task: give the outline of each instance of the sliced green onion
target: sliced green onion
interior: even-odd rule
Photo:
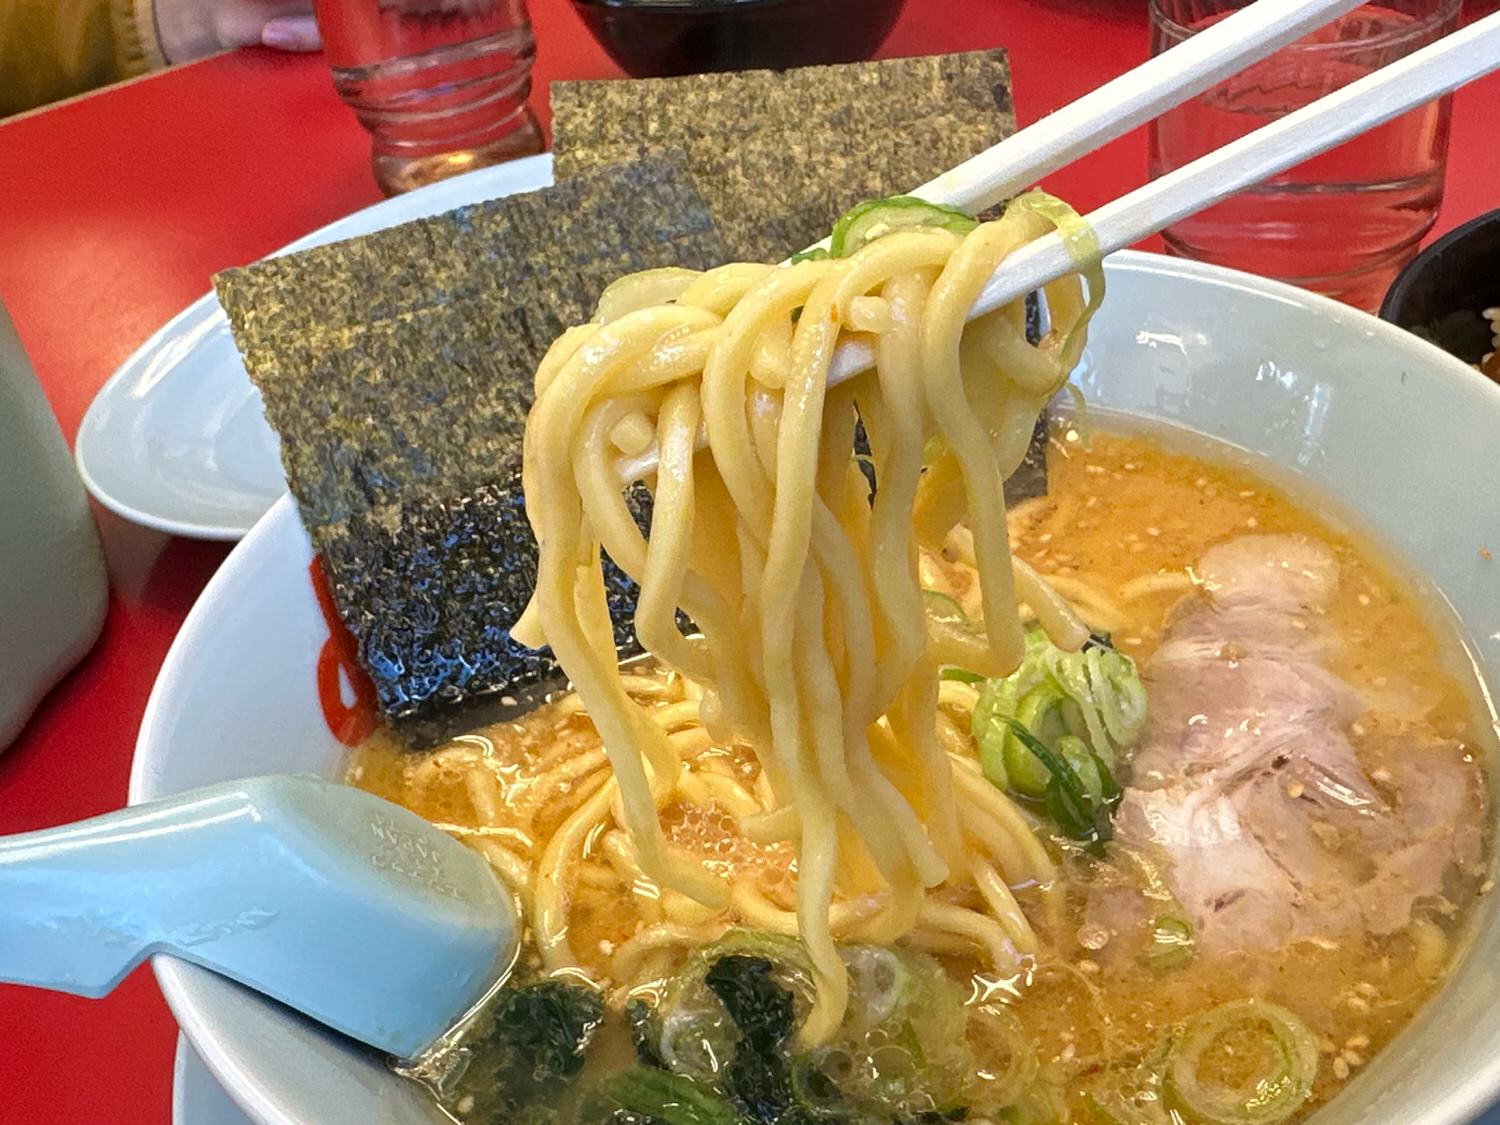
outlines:
[[[1041,1077],[1032,1082],[1016,1101],[990,1115],[998,1123],[1002,1122],[1008,1125],[1061,1125],[1066,1120],[1070,1120],[1060,1090]]]
[[[1181,1125],[1181,1118],[1170,1113],[1161,1103],[1159,1094],[1149,1094],[1150,1100],[1129,1097],[1119,1094],[1110,1094],[1097,1095],[1090,1093],[1084,1095],[1084,1103],[1091,1125]]]
[[[1162,1074],[1172,1046],[1172,1039],[1168,1035],[1147,1052],[1133,1051],[1105,1061],[1096,1072],[1082,1078],[1087,1086],[1083,1098],[1088,1120],[1096,1125],[1184,1125],[1181,1116],[1170,1111],[1165,1103]]]
[[[1008,1105],[1018,1101],[1039,1073],[1039,1061],[1035,1047],[1019,1018],[1006,1006],[994,1004],[986,1004],[970,1009],[967,1033],[981,1063],[985,1101],[1000,1105]]]
[[[674,976],[667,981],[657,1011],[660,1030],[660,1057],[669,1069],[703,1083],[712,1083],[737,1046],[741,1035],[720,1000],[705,981],[709,969],[724,956],[736,955],[761,958],[774,965],[776,981],[790,991],[804,1014],[813,995],[811,962],[802,943],[793,937],[746,929],[732,929],[718,940],[693,952]]]
[[[1090,648],[1082,654],[1087,668],[1092,695],[1100,718],[1109,738],[1117,747],[1132,743],[1144,726],[1147,714],[1147,694],[1131,659],[1113,649]]]
[[[800,262],[810,260],[822,260],[827,259],[831,256],[828,248],[821,246],[814,246],[794,254],[788,260],[788,264],[794,265]]]
[[[1086,786],[1075,770],[1015,718],[1007,721],[1010,729],[1052,775],[1043,798],[1044,807],[1062,832],[1069,837],[1098,846],[1113,838],[1109,817],[1119,793],[1111,775],[1104,784],[1110,796],[1103,802],[1097,803],[1090,799]],[[1095,758],[1102,780],[1108,773],[1107,768]]]
[[[984,676],[966,669],[954,666],[944,666],[939,673],[940,679],[971,684],[979,684],[987,681]]]
[[[924,587],[922,594],[924,609],[928,617],[968,629],[973,631],[974,627],[961,606],[954,598],[937,590]]]
[[[1277,1125],[1293,1117],[1310,1095],[1318,1068],[1318,1050],[1311,1032],[1294,1014],[1275,1004],[1254,998],[1227,1003],[1195,1017],[1187,1025],[1169,1057],[1165,1082],[1170,1103],[1190,1121],[1202,1125]],[[1214,1050],[1233,1051],[1236,1058],[1243,1056],[1247,1044],[1252,1044],[1269,1062],[1262,1072],[1230,1085],[1207,1078],[1201,1073]]]
[[[837,259],[851,256],[870,242],[893,231],[918,227],[934,227],[964,234],[978,226],[978,221],[958,208],[927,202],[909,195],[860,202],[842,215],[834,226],[830,241],[830,255]]]
[[[1005,761],[1005,750],[1009,737],[1008,720],[1014,716],[1017,703],[1017,689],[1014,676],[1001,679],[990,679],[981,690],[971,718],[971,733],[979,747],[979,759],[984,776],[997,788],[1009,790],[1011,785]]]
[[[973,623],[954,599],[935,590],[924,589],[922,593],[926,624],[928,651],[938,664],[962,667],[983,675],[995,675],[1000,671],[985,632]]]
[[[970,719],[970,731],[978,746],[981,769],[993,785],[1041,802],[1067,836],[1097,844],[1111,838],[1108,819],[1121,795],[1113,773],[1119,752],[1136,739],[1145,720],[1145,693],[1133,661],[1096,641],[1080,652],[1066,652],[1051,643],[1040,629],[1029,629],[1021,666],[1005,677],[992,678],[981,688]],[[932,630],[949,625],[977,633],[951,598],[928,591],[929,642],[935,646]],[[1048,752],[1056,768],[1034,751],[1034,742]]]
[[[1196,941],[1194,928],[1190,920],[1181,914],[1164,912],[1157,915],[1152,921],[1151,944],[1143,955],[1145,961],[1153,969],[1159,971],[1170,971],[1186,965],[1194,956]]]
[[[1095,1125],[1128,1125],[1123,1119],[1108,1109],[1092,1094],[1085,1094],[1083,1100],[1091,1122]]]
[[[740,1039],[740,1034],[719,1000],[704,987],[701,996],[695,991],[691,997],[665,1013],[660,1020],[658,1055],[671,1072],[705,1083],[713,1083],[732,1055]]]
[[[1061,689],[1051,682],[1043,682],[1032,689],[1018,702],[1005,746],[1005,765],[1013,790],[1024,795],[1039,798],[1043,797],[1054,775],[1030,748],[1028,742],[1015,732],[1020,729],[1042,741],[1054,741],[1067,730],[1061,711],[1062,704],[1067,697]]]
[[[609,1076],[599,1086],[595,1096],[602,1109],[621,1110],[669,1125],[738,1125],[740,1118],[734,1109],[716,1094],[684,1076],[644,1067],[636,1067]]]
[[[847,1020],[857,1029],[867,1029],[884,1023],[913,1000],[919,990],[919,977],[911,964],[899,953],[880,946],[857,946],[843,949],[842,956],[849,973],[849,992]]]
[[[847,1121],[848,1102],[843,1089],[856,1077],[857,1063],[849,1051],[840,1046],[813,1050],[794,1057],[789,1068],[791,1093],[799,1108],[813,1120]]]
[[[1097,806],[1106,800],[1105,777],[1108,772],[1097,757],[1090,751],[1086,742],[1075,735],[1063,735],[1056,740],[1056,751],[1074,771],[1084,786],[1092,803]]]

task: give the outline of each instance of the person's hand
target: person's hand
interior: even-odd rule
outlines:
[[[229,48],[254,45],[264,45],[290,51],[316,51],[320,43],[308,0],[154,0],[156,30],[163,54],[170,63],[178,63]]]

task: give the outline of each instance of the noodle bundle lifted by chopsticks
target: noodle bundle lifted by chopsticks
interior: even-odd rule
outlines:
[[[714,740],[751,748],[770,796],[763,811],[740,817],[740,832],[755,841],[789,840],[796,846],[796,926],[814,967],[818,998],[801,1034],[815,1043],[840,1023],[848,985],[835,940],[891,942],[921,927],[993,927],[999,942],[1024,943],[1030,932],[1006,885],[1049,881],[1052,867],[1009,800],[939,741],[939,665],[959,662],[927,625],[917,567],[919,544],[937,545],[966,518],[982,590],[983,634],[961,663],[985,675],[1005,674],[1022,659],[1022,601],[1061,647],[1077,648],[1088,635],[1064,603],[1010,556],[1001,483],[1023,458],[1038,414],[1074,367],[1101,283],[1096,270],[1048,286],[1049,333],[1029,345],[1021,301],[966,324],[967,312],[987,279],[1012,251],[1063,223],[1061,204],[1034,192],[967,233],[922,226],[877,236],[848,257],[637,274],[610,286],[592,323],[567,329],[539,364],[525,435],[523,476],[528,515],[541,548],[536,590],[515,636],[552,647],[602,737],[615,777],[587,815],[605,817],[613,800],[630,834],[639,870],[666,890],[757,925],[760,902],[670,846],[657,817],[688,773],[669,733],[626,693],[604,598],[600,547],[640,586],[635,630],[645,648],[701,689],[700,718]],[[618,462],[655,442],[658,456],[650,537],[643,537],[626,505]],[[854,335],[873,345],[875,369],[833,389],[826,382],[836,344]],[[973,886],[988,912],[961,910],[927,893],[946,884]],[[539,940],[546,954],[548,924],[567,888],[538,886]],[[868,432],[875,485],[874,495],[852,449],[857,418]],[[680,613],[701,631],[686,635]]]

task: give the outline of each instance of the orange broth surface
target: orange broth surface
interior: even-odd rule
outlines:
[[[1180,577],[1213,545],[1246,533],[1296,533],[1328,545],[1341,565],[1338,592],[1326,616],[1340,642],[1329,668],[1390,714],[1419,715],[1431,734],[1461,743],[1476,761],[1485,759],[1489,737],[1455,627],[1357,535],[1258,476],[1248,458],[1177,431],[1146,430],[1080,433],[1064,427],[1051,443],[1048,497],[1019,505],[1010,518],[1014,550],[1080,603],[1108,605],[1113,643],[1143,666],[1161,640],[1170,609],[1185,593]],[[1131,959],[1104,960],[1085,942],[1083,909],[1093,861],[1050,840],[1068,884],[1067,909],[1060,925],[1047,923],[1026,891],[1018,896],[1042,939],[1043,951],[1021,980],[992,981],[964,958],[948,957],[943,965],[977,999],[1010,1003],[1036,1046],[1043,1074],[1060,1089],[1066,1121],[1093,1122],[1088,1097],[1129,1083],[1132,1065],[1156,1057],[1191,1015],[1227,1001],[1252,996],[1273,1000],[1298,1015],[1315,1035],[1321,1057],[1314,1092],[1299,1118],[1333,1095],[1411,1019],[1464,949],[1471,904],[1491,887],[1479,871],[1453,878],[1442,900],[1424,905],[1408,928],[1383,938],[1357,933],[1295,943],[1276,952],[1198,957],[1164,971]],[[594,729],[579,711],[550,704],[519,720],[478,731],[507,780],[504,790],[528,809],[525,825],[484,825],[458,766],[445,771],[440,757],[451,746],[416,756],[381,732],[353,752],[348,781],[461,832],[490,832],[530,860],[568,808],[607,777],[603,768],[559,781],[555,763],[599,749]],[[739,838],[734,818],[718,807],[676,805],[663,814],[670,838],[737,877],[784,891],[796,870],[790,845],[757,846]],[[639,896],[655,889],[626,886],[601,862],[581,867],[571,918],[573,944],[586,970],[607,974],[608,955],[640,927]],[[757,769],[748,751],[713,748],[723,770],[750,783]],[[934,561],[932,570],[960,603],[972,600],[961,571]],[[1246,1062],[1229,1043],[1222,1050],[1226,1082]]]

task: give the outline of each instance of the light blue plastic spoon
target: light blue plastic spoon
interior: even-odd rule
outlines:
[[[362,1042],[399,1057],[414,1057],[433,1044],[487,995],[510,968],[518,946],[514,902],[483,858],[411,812],[357,789],[303,776],[268,776],[210,787],[58,828],[0,838],[0,980],[93,997],[105,996],[144,956],[168,953],[232,978]]]

